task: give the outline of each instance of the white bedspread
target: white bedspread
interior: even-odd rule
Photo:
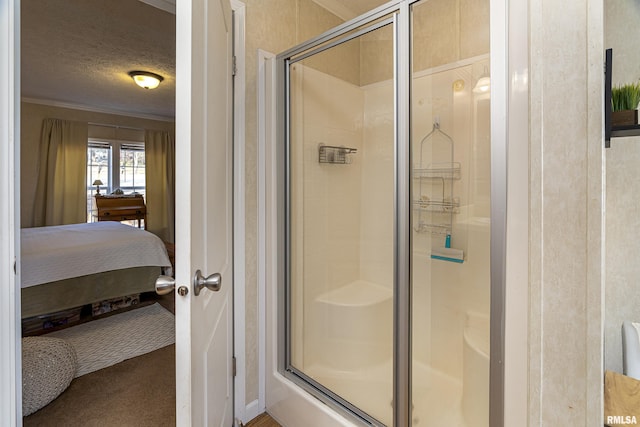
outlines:
[[[163,241],[149,232],[116,222],[98,222],[91,223],[21,229],[21,254],[22,272],[21,287],[23,288],[49,282],[103,272],[134,267],[149,266],[171,267]]]

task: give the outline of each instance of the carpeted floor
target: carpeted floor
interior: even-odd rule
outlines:
[[[174,343],[175,339],[175,316],[157,303],[149,305],[54,332],[43,336],[63,339],[73,347],[77,355],[78,365],[76,377],[110,366],[125,360],[145,354]]]
[[[28,427],[63,427],[72,426],[95,427],[152,427],[175,426],[175,344],[160,349],[74,379],[69,388],[51,403],[35,413],[23,419],[23,426]],[[282,427],[266,413],[250,421],[245,427]],[[170,312],[174,313],[173,298],[158,301]]]
[[[51,403],[37,412],[23,419],[24,427],[35,426],[73,426],[94,427],[101,426],[138,427],[175,426],[175,346],[172,345],[88,374],[73,380],[69,388]]]

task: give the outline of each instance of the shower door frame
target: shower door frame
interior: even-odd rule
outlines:
[[[355,421],[363,421],[372,425],[379,425],[377,420],[291,365],[291,301],[289,287],[291,282],[290,207],[290,131],[290,65],[391,24],[394,34],[394,87],[395,135],[394,148],[396,161],[395,170],[408,170],[409,160],[408,126],[398,126],[399,109],[401,105],[408,105],[409,74],[400,72],[398,67],[401,62],[395,60],[402,49],[399,35],[401,26],[408,29],[408,22],[402,23],[402,17],[406,18],[409,13],[401,13],[402,9],[408,7],[406,1],[393,1],[276,56],[276,73],[280,86],[276,89],[278,125],[277,129],[278,159],[285,164],[278,168],[278,188],[285,188],[284,194],[278,193],[278,227],[285,233],[278,233],[279,256],[283,255],[284,262],[279,263],[279,280],[278,305],[286,308],[278,311],[278,340],[279,344],[278,365],[280,373],[346,417]],[[399,209],[400,185],[408,185],[408,173],[406,182],[396,174],[394,221],[394,277],[394,325],[399,325],[398,313],[403,313],[410,309],[410,297],[408,292],[404,301],[399,301],[398,283],[403,283],[397,276],[402,273],[402,280],[408,280],[410,273],[409,256],[401,257],[397,254],[402,246],[398,241],[400,235],[410,239],[409,199],[406,199],[406,209]],[[411,404],[403,401],[411,402],[410,393],[406,396],[396,394],[396,390],[409,390],[410,364],[407,356],[396,354],[396,349],[410,342],[407,334],[397,332],[394,327],[394,344],[393,348],[394,378],[393,393],[396,403],[395,408],[407,406],[408,410],[399,421],[394,410],[394,425],[410,425]],[[406,149],[401,151],[396,141],[406,141]],[[404,267],[400,269],[399,260],[407,260]],[[399,89],[404,78],[407,90]],[[398,369],[402,369],[406,378],[397,375]],[[406,103],[400,101],[401,93],[405,94]],[[399,227],[406,227],[406,233],[401,233]],[[400,159],[407,162],[404,168],[400,164]],[[396,340],[400,340],[403,345],[396,345]],[[396,367],[397,361],[401,361],[401,367]],[[410,326],[410,321],[405,321],[406,327]],[[405,151],[404,157],[398,153]],[[408,52],[408,46],[403,48]],[[410,197],[408,192],[404,197]]]
[[[280,374],[352,421],[376,425],[376,421],[361,410],[306,375],[291,365],[291,301],[289,289],[291,281],[290,222],[290,85],[289,65],[386,25],[392,24],[394,35],[394,107],[395,116],[394,131],[395,168],[393,326],[393,426],[410,426],[412,418],[412,298],[411,208],[411,86],[412,80],[411,53],[412,34],[411,29],[411,6],[423,0],[394,0],[280,54],[276,58],[276,140],[275,144],[277,168],[276,183],[277,189],[277,307],[277,365]],[[506,139],[499,137],[491,145],[492,170],[491,189],[491,260],[490,357],[489,418],[491,427],[504,426],[504,317],[506,222]],[[506,66],[504,58],[494,58],[490,51],[491,65],[502,69]],[[492,87],[492,135],[494,124],[494,91]],[[373,22],[389,15],[391,21]],[[502,96],[502,88],[495,92]]]

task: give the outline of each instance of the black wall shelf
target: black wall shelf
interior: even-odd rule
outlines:
[[[607,49],[605,52],[605,83],[604,106],[605,112],[604,116],[605,122],[605,148],[610,148],[610,142],[611,138],[617,137],[640,136],[640,125],[612,126],[611,114],[612,112],[611,96],[612,86],[612,49]]]
[[[640,125],[630,125],[626,126],[612,126],[611,131],[611,137],[621,137],[636,136],[640,136]]]

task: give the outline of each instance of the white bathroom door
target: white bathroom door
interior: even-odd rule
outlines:
[[[232,314],[233,265],[232,260],[232,175],[232,14],[229,0],[181,0],[176,3],[176,261],[176,388],[177,426],[231,426],[233,421]],[[209,279],[209,286],[198,290],[193,278],[198,270]]]

